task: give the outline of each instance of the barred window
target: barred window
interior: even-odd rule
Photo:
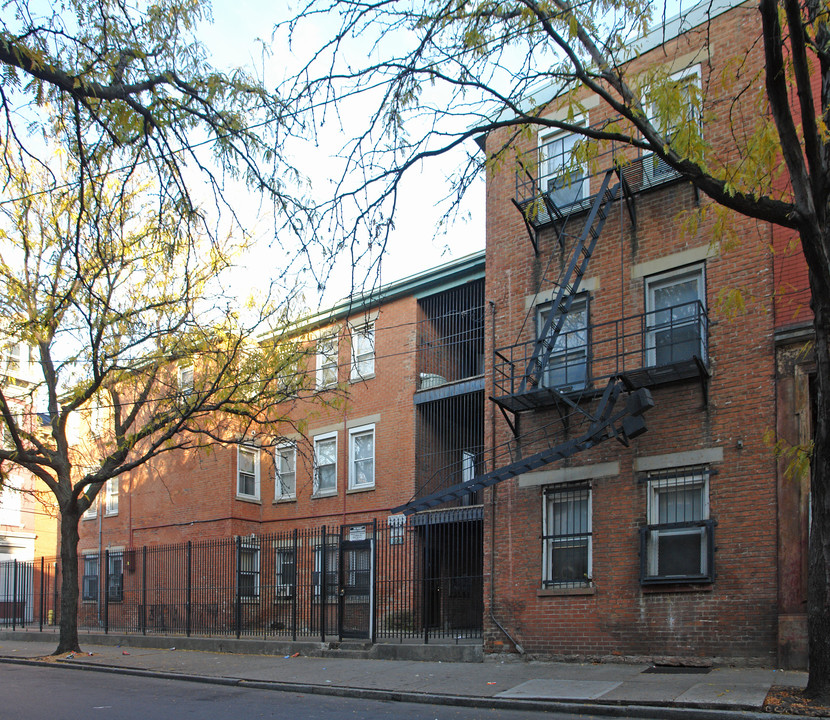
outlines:
[[[238,547],[238,561],[237,584],[239,597],[244,600],[253,601],[259,599],[259,580],[260,568],[259,545],[254,542],[245,542]]]
[[[543,568],[542,587],[585,587],[591,584],[592,572],[591,487],[586,484],[570,485],[548,488],[544,493]]]
[[[709,470],[700,467],[674,469],[650,474],[646,478],[648,485],[648,526],[641,529],[641,581],[646,584],[654,582],[710,582],[713,578],[713,524],[709,517]]]

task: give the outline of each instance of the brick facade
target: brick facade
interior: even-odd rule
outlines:
[[[776,425],[773,290],[774,263],[768,226],[733,214],[728,225],[738,242],[720,243],[711,212],[692,231],[683,218],[707,201],[684,182],[677,182],[636,192],[636,226],[620,201],[613,206],[582,284],[588,295],[589,327],[596,328],[591,343],[598,343],[602,324],[648,311],[648,288],[673,271],[696,270],[706,286],[701,299],[709,315],[705,349],[708,374],[651,385],[655,406],[646,416],[648,431],[624,448],[612,440],[556,465],[494,486],[485,499],[485,647],[490,650],[522,648],[527,653],[552,657],[640,656],[690,661],[713,657],[770,664],[776,658],[778,618],[778,563],[776,462],[767,435]],[[551,229],[540,230],[536,256],[522,217],[511,202],[517,191],[513,165],[504,162],[487,177],[487,300],[494,303],[494,348],[534,339],[534,306],[554,284],[570,255],[568,243],[561,249]],[[713,521],[713,578],[687,581],[664,578],[654,585],[642,581],[640,533],[649,522],[649,494],[657,476],[697,472],[707,519]],[[722,155],[729,158],[731,133],[741,136],[749,127],[734,126],[741,113],[717,112],[730,95],[719,74],[731,58],[743,58],[742,73],[761,67],[760,49],[749,45],[757,18],[754,9],[739,7],[712,20],[701,32],[691,31],[639,60],[671,64],[681,57],[699,68],[707,122],[703,130],[707,138],[723,138]],[[590,576],[577,583],[543,582],[545,496],[569,477],[581,477],[590,494]],[[541,444],[523,439],[544,428],[549,442],[560,442],[576,432],[558,418],[572,411],[565,405],[517,413],[517,446],[527,455]],[[494,405],[486,426],[488,443],[497,448],[513,439],[511,430]],[[736,313],[723,298],[739,288],[747,307]],[[604,105],[588,103],[590,125],[610,116]],[[508,134],[495,132],[486,139],[489,150],[503,146]],[[597,406],[587,393],[571,393],[586,410]],[[551,540],[547,551],[552,557],[565,541]],[[585,216],[576,213],[567,220],[576,228]],[[517,152],[533,150],[534,137]]]

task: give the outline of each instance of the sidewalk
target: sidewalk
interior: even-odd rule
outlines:
[[[138,647],[126,637],[119,646],[96,644],[81,637],[82,653],[56,661],[61,667],[125,673],[289,691],[448,705],[595,713],[599,715],[698,719],[777,717],[760,711],[771,685],[805,686],[806,673],[753,668],[669,669],[640,664],[607,663],[589,664],[487,659],[477,663],[359,659],[354,658],[257,655],[175,649],[176,638],[169,638],[170,646],[166,649]],[[0,662],[31,662],[55,650],[55,638],[31,633],[31,639],[20,639],[20,634],[0,633]]]

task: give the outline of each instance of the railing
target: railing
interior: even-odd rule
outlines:
[[[494,397],[509,406],[511,398],[536,394],[581,394],[602,387],[609,378],[640,371],[674,368],[677,372],[658,375],[664,381],[696,376],[708,365],[708,316],[701,302],[695,301],[560,333],[548,357],[540,382],[535,383],[527,371],[536,343],[532,340],[497,349],[494,354]],[[646,373],[644,384],[658,383],[657,376]]]
[[[481,637],[483,614],[482,539],[480,519],[425,525],[385,516],[377,521],[353,526],[318,528],[105,552],[98,563],[98,575],[86,575],[87,597],[94,585],[97,599],[79,602],[79,627],[107,632],[279,638],[317,637],[322,641],[345,633],[370,639],[457,639]],[[15,627],[52,625],[59,623],[59,563],[42,560],[32,563],[0,562],[0,608],[5,608],[0,625]]]
[[[587,210],[600,186],[600,177],[610,168],[618,166],[630,193],[640,192],[679,179],[680,174],[656,156],[625,144],[608,141],[600,142],[597,154],[585,163],[577,163],[573,158],[574,145],[563,144],[561,138],[538,146],[520,155],[516,175],[516,202],[531,225],[540,227],[569,215]]]

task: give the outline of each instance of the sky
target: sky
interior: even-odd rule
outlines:
[[[436,206],[448,191],[444,179],[453,169],[454,158],[447,156],[437,158],[408,175],[400,192],[393,230],[381,266],[381,281],[385,284],[484,249],[484,182],[480,183],[470,192],[461,219],[436,234],[442,208]],[[296,11],[293,7],[263,0],[215,0],[213,6],[214,23],[203,28],[199,35],[212,54],[210,62],[221,69],[247,64],[262,69],[262,60],[256,40],[260,38],[267,40],[272,49],[274,67],[265,68],[269,82],[292,63],[299,63],[300,54],[318,48],[335,26],[322,21],[304,25],[304,37],[292,37],[293,55],[284,42],[270,43],[271,31],[275,23]],[[298,165],[309,171],[320,198],[329,192],[333,173],[327,173],[326,154],[338,151],[345,137],[332,121],[320,131],[321,148],[296,147],[293,152]],[[348,295],[351,285],[350,263],[345,255],[320,300],[310,287],[305,300],[311,307],[331,305]],[[268,237],[263,237],[258,250],[250,256],[243,273],[245,283],[267,283],[269,268],[280,262],[280,253],[268,245]],[[365,123],[360,107],[343,107],[343,123],[353,130],[362,130]]]

